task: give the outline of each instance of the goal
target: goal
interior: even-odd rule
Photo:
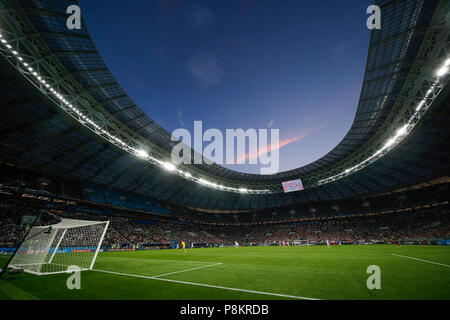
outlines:
[[[47,226],[36,226],[32,228],[18,249],[8,266],[15,269],[22,269],[26,272],[39,275],[50,274],[63,273],[76,267],[81,271],[92,269],[99,251],[102,242],[108,227],[110,221],[92,221],[68,219],[63,218],[59,223]]]
[[[294,240],[293,243],[295,245],[309,245],[309,241],[304,239],[299,239],[301,240]]]

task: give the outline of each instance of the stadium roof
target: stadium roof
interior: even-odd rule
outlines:
[[[296,203],[353,197],[387,191],[436,177],[448,172],[449,152],[448,76],[444,75],[436,80],[436,70],[450,58],[449,23],[449,2],[436,0],[420,1],[402,0],[377,2],[382,11],[382,29],[372,31],[365,74],[358,107],[352,127],[342,141],[326,155],[313,163],[293,170],[272,175],[259,175],[236,172],[217,165],[191,165],[184,168],[195,176],[237,190],[242,189],[269,190],[268,194],[244,194],[211,188],[194,182],[185,176],[175,174],[136,157],[143,147],[149,155],[164,162],[168,159],[173,145],[170,133],[156,123],[138,107],[120,86],[103,61],[88,33],[86,24],[79,30],[68,30],[66,26],[66,8],[75,1],[26,1],[1,1],[0,32],[11,48],[0,45],[2,73],[0,87],[1,118],[0,123],[0,146],[3,158],[14,159],[35,166],[41,170],[63,175],[87,183],[96,183],[157,198],[191,207],[235,210],[288,205]],[[303,192],[282,194],[281,182],[301,177],[306,188]],[[376,157],[371,158],[403,126],[408,126],[408,134]],[[32,72],[17,57],[18,53],[34,67]],[[426,102],[420,113],[416,112],[422,100]],[[50,85],[60,93],[60,97],[48,89]],[[77,109],[69,108],[71,102]]]

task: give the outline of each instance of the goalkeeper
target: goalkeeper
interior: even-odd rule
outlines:
[[[182,247],[182,248],[184,251],[184,253],[187,253],[186,248],[185,242],[183,241],[181,241]]]

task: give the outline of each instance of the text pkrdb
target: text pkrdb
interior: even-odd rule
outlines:
[[[267,129],[248,129],[244,131],[243,129],[226,129],[225,137],[219,129],[211,128],[203,132],[202,121],[194,121],[194,130],[193,149],[203,153],[196,152],[192,155],[192,143],[191,134],[187,129],[181,128],[174,130],[172,134],[172,141],[181,141],[173,147],[171,154],[172,162],[177,165],[182,163],[185,164],[192,164],[192,159],[194,164],[252,164],[257,165],[259,160],[261,174],[273,174],[278,172],[279,168],[279,129],[270,129],[270,143]],[[203,142],[209,142],[204,149]]]

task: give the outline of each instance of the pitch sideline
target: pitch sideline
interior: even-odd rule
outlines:
[[[94,271],[112,274],[124,276],[134,277],[153,280],[163,281],[183,284],[221,289],[223,290],[236,291],[250,293],[263,295],[276,296],[285,298],[289,298],[303,300],[321,300],[314,298],[297,296],[274,293],[259,291],[228,287],[206,284],[190,282],[177,280],[166,279],[148,276],[138,275],[104,270],[96,269],[91,270]]]
[[[170,275],[179,273],[186,272],[199,269],[211,267],[223,264],[221,263],[216,263],[214,264],[203,266],[193,268],[182,270],[172,272],[158,275],[154,276],[153,277],[155,278]]]

